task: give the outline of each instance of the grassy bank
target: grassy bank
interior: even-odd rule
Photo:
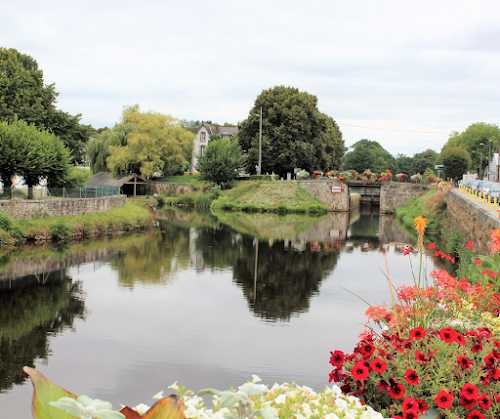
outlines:
[[[148,226],[152,217],[151,213],[145,206],[132,203],[128,203],[122,207],[99,213],[74,216],[44,217],[27,220],[12,220],[6,213],[0,213],[0,245],[10,245],[29,240],[61,240],[69,238],[104,234],[114,232],[131,230]]]
[[[281,182],[249,181],[240,183],[232,189],[222,193],[220,197],[213,201],[211,205],[211,210],[233,210],[256,211],[291,212],[327,212],[328,208],[296,184],[289,182]]]

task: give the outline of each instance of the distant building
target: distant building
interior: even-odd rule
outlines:
[[[196,137],[194,141],[194,145],[192,159],[192,171],[196,170],[195,168],[198,161],[197,155],[204,155],[208,142],[210,139],[210,135],[214,134],[218,134],[223,138],[230,138],[235,136],[238,132],[238,127],[212,126],[206,123],[202,123],[202,125],[199,129],[195,131]]]

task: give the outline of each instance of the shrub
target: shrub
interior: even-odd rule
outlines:
[[[202,194],[198,196],[195,201],[195,206],[198,208],[205,209],[209,209],[211,205],[211,200],[208,194]]]
[[[11,230],[13,226],[13,223],[11,218],[9,214],[2,212],[0,212],[0,229],[5,231],[7,232]]]
[[[161,208],[165,206],[165,197],[161,195],[158,195],[157,198],[157,204],[158,208]]]
[[[51,224],[50,229],[51,234],[54,240],[63,240],[69,237],[70,236],[71,228],[62,218],[58,218]]]

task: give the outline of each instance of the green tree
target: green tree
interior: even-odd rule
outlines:
[[[202,126],[202,121],[196,120],[197,121],[193,120],[180,119],[179,122],[180,126],[185,129],[193,133]]]
[[[60,137],[71,152],[73,163],[80,164],[85,162],[86,146],[91,130],[90,126],[80,124],[81,114],[74,116],[56,109],[55,105],[58,94],[55,90],[55,84],[45,85],[43,79],[43,72],[38,68],[38,64],[32,57],[20,53],[14,49],[8,49],[0,47],[0,121],[6,121],[11,122],[17,119],[23,120],[41,129],[45,129]]]
[[[238,176],[238,170],[245,166],[247,158],[242,153],[237,140],[233,139],[224,138],[216,141],[210,141],[203,156],[198,156],[198,161],[196,168],[200,173],[200,178],[220,185],[228,184]]]
[[[380,173],[389,170],[393,173],[397,170],[396,159],[377,142],[366,139],[362,139],[351,146],[353,150],[349,152],[344,156],[343,167],[344,170],[354,170],[360,173],[364,172],[366,170],[370,170],[375,173]]]
[[[405,155],[400,153],[398,153],[395,158],[397,169],[397,173],[404,173],[408,175],[412,175],[413,174],[412,169],[414,158]]]
[[[274,172],[282,176],[298,167],[308,171],[319,170],[327,171],[340,168],[339,163],[344,152],[344,144],[340,130],[333,119],[317,110],[317,97],[291,87],[277,86],[268,90],[263,91],[257,98],[248,118],[239,124],[238,138],[242,149],[248,156],[247,170],[254,173],[259,157],[259,127],[260,119],[259,114],[262,106],[262,172]]]
[[[466,150],[461,147],[448,147],[442,151],[438,157],[439,162],[441,162],[446,168],[446,177],[453,179],[456,177],[460,179],[464,173],[468,171],[471,166],[471,158],[469,154]]]
[[[411,169],[412,174],[416,174],[418,173],[423,174],[427,168],[434,169],[434,168],[438,154],[434,150],[428,149],[422,152],[414,154],[413,159],[413,163]]]
[[[447,142],[443,147],[443,151],[448,148],[455,147],[461,147],[468,152],[472,159],[472,167],[479,167],[481,156],[482,153],[483,157],[483,162],[487,163],[489,154],[499,150],[500,142],[500,130],[498,126],[494,124],[490,124],[483,122],[471,124],[466,130],[460,133],[456,131],[452,132]]]

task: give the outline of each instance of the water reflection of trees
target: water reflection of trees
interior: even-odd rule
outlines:
[[[38,285],[26,287],[19,287],[0,291],[0,393],[9,389],[15,384],[21,384],[28,378],[22,370],[23,366],[28,365],[33,367],[35,359],[47,359],[50,351],[48,338],[68,328],[73,328],[76,317],[84,320],[85,314],[84,294],[80,282],[72,282],[63,271],[51,273],[51,280],[44,285]]]

